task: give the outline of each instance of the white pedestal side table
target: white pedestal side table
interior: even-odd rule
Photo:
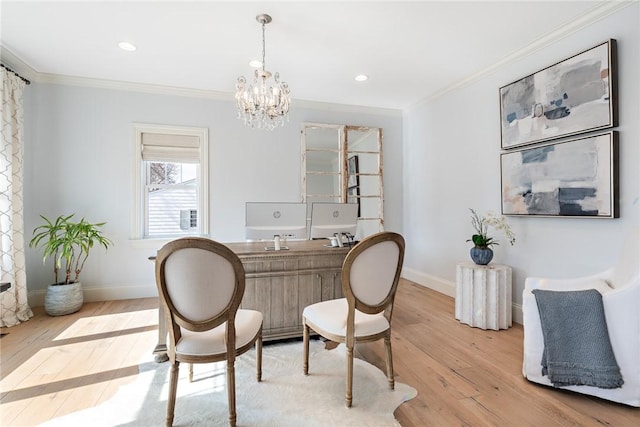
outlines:
[[[501,265],[477,265],[471,262],[457,263],[456,279],[455,318],[473,327],[496,330],[507,329],[512,326],[512,270],[509,266]]]

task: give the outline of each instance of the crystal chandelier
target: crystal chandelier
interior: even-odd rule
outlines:
[[[244,76],[237,78],[235,99],[236,98],[238,113],[238,119],[243,119],[246,124],[253,128],[262,128],[271,130],[278,126],[283,126],[285,117],[288,122],[288,114],[291,101],[288,84],[279,80],[280,76],[277,71],[274,76],[273,84],[268,81],[273,74],[265,69],[265,25],[272,21],[271,15],[261,14],[256,16],[256,21],[262,25],[262,60],[261,69],[255,69],[253,84],[249,84]]]

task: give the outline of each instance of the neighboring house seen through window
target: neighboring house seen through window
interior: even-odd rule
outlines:
[[[197,226],[198,198],[198,179],[199,165],[190,163],[165,162],[145,161],[146,174],[145,197],[146,214],[145,219],[145,236],[149,237],[168,236],[184,234],[200,234]],[[194,220],[183,225],[183,218],[186,212],[193,215]]]
[[[198,128],[189,128],[136,124],[135,128],[136,144],[136,159],[139,181],[136,187],[136,210],[134,232],[135,238],[172,238],[189,235],[208,235],[208,200],[207,193],[208,171],[208,133],[206,129]]]

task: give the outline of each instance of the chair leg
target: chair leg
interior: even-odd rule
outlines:
[[[262,337],[262,332],[260,332],[260,334],[256,341],[256,364],[257,374],[256,372],[258,382],[261,382],[262,378],[262,347],[263,342]]]
[[[346,370],[346,396],[345,401],[346,407],[350,408],[352,405],[352,396],[353,374],[353,346],[349,346],[347,343],[346,351],[347,355],[346,362],[347,363]]]
[[[235,366],[234,368],[235,358],[233,357],[227,359],[227,391],[228,395],[229,417],[229,423],[230,427],[236,427],[236,420],[237,416],[236,411],[236,403],[235,380]]]
[[[193,363],[189,363],[188,366],[189,370],[188,372],[188,376],[189,382],[193,382],[193,371],[194,373]]]
[[[386,360],[387,376],[389,388],[393,390],[395,385],[394,380],[393,362],[392,357],[392,352],[390,334],[385,336],[384,340],[386,351]]]
[[[171,427],[173,424],[175,406],[179,368],[180,362],[176,361],[171,364],[170,371],[170,376],[169,393],[168,397],[167,406],[166,427]]]
[[[303,321],[303,371],[305,375],[308,375],[309,367],[309,333],[310,335],[309,326],[304,322],[304,318]]]

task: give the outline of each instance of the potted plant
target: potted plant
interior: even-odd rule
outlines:
[[[90,251],[97,244],[103,246],[106,251],[113,242],[102,235],[101,227],[106,223],[90,223],[84,219],[78,222],[72,221],[73,214],[66,216],[59,216],[54,222],[40,214],[45,223],[35,228],[29,246],[43,249],[43,264],[50,256],[53,260],[54,283],[48,286],[44,304],[46,313],[53,316],[69,314],[78,311],[83,303],[83,296],[81,284],[79,278]],[[62,270],[65,274],[64,281],[58,282],[58,274]]]
[[[508,224],[503,216],[498,217],[490,212],[483,216],[478,215],[474,209],[470,209],[472,215],[471,222],[475,230],[472,238],[467,240],[473,242],[474,246],[470,251],[471,258],[477,265],[487,265],[493,257],[493,251],[490,246],[499,245],[498,241],[493,238],[488,236],[488,231],[489,225],[504,232],[511,245],[515,244],[515,237]]]

